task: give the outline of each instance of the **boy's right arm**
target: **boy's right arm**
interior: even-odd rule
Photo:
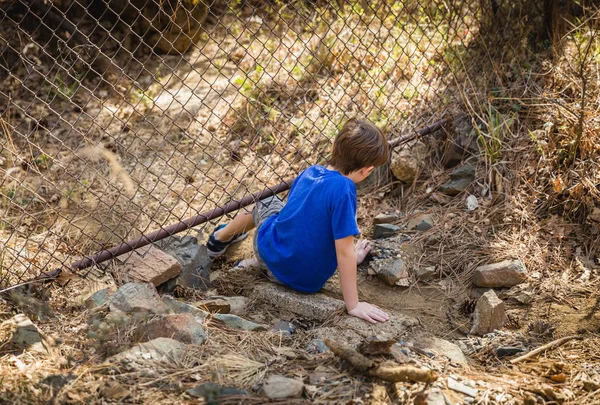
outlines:
[[[347,310],[350,315],[364,319],[372,323],[383,322],[389,320],[389,315],[377,307],[365,302],[359,302],[358,297],[356,276],[357,268],[357,262],[353,244],[354,238],[352,235],[345,238],[335,240],[336,253],[338,264],[338,269],[340,276],[340,286]]]

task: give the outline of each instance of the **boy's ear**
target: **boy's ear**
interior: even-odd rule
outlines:
[[[366,167],[360,170],[364,171],[363,172],[362,174],[366,177],[367,176],[374,170],[374,166],[369,166],[371,167]]]

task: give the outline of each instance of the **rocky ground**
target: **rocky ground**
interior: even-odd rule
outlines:
[[[2,306],[2,403],[164,403],[348,403],[481,404],[600,403],[600,370],[597,352],[599,317],[582,304],[593,298],[588,294],[547,296],[539,277],[519,256],[474,263],[468,277],[445,275],[443,266],[431,265],[418,248],[420,238],[433,238],[449,217],[419,210],[407,216],[391,209],[362,221],[372,239],[373,252],[359,270],[359,292],[363,299],[379,305],[392,315],[387,323],[372,325],[345,314],[335,276],[318,295],[300,294],[270,283],[254,270],[235,267],[237,260],[250,256],[251,243],[245,242],[231,251],[228,259],[210,263],[204,246],[193,236],[175,236],[153,246],[125,256],[102,271],[98,269],[87,279],[63,280],[63,284],[18,291]],[[451,171],[448,182],[438,189],[448,198],[463,191],[474,179],[475,168],[466,164]],[[480,209],[477,199],[465,198],[465,214]]]

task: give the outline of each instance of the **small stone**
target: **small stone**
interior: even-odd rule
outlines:
[[[288,378],[277,375],[268,378],[262,388],[262,393],[270,399],[299,398],[302,396],[304,389],[304,383],[300,380]]]
[[[204,291],[210,288],[210,269],[211,263],[206,246],[198,244],[197,238],[190,236],[181,237],[174,235],[156,243],[164,251],[175,257],[181,266],[181,274],[177,277],[168,281],[163,287],[165,292],[172,292],[178,286],[188,288],[199,289]]]
[[[472,195],[469,195],[466,200],[466,206],[468,211],[472,211],[476,210],[479,206],[479,203],[476,196]]]
[[[321,384],[331,377],[335,376],[337,373],[336,371],[323,365],[318,365],[315,369],[313,373],[308,373],[309,383],[316,385]]]
[[[505,305],[503,301],[498,298],[493,290],[489,290],[481,296],[481,297],[477,302],[474,314],[473,326],[471,330],[471,334],[480,335],[484,335],[498,329],[501,329],[505,324],[507,319],[505,311]]]
[[[600,382],[590,380],[587,380],[583,381],[583,388],[584,390],[589,392],[594,391],[596,391],[600,389]]]
[[[134,340],[138,342],[152,340],[160,337],[171,338],[186,343],[199,345],[203,343],[206,338],[206,334],[200,322],[190,313],[174,314],[160,316],[153,319],[147,323],[141,325],[133,332]]]
[[[502,358],[516,355],[525,351],[525,349],[521,347],[498,347],[496,350],[496,354],[498,358]]]
[[[397,285],[402,280],[408,280],[409,274],[405,262],[401,259],[394,259],[390,260],[382,260],[383,263],[378,263],[379,267],[376,269],[378,277],[382,280],[387,284],[391,286]]]
[[[171,310],[176,313],[190,313],[196,317],[205,318],[209,315],[209,312],[200,309],[194,306],[177,300],[169,295],[163,295],[162,300],[167,306]]]
[[[226,326],[234,329],[238,329],[248,331],[264,330],[265,328],[261,325],[255,323],[244,319],[235,315],[227,314],[214,314],[212,318],[222,323]]]
[[[110,292],[109,288],[104,288],[92,294],[89,298],[85,300],[84,304],[87,309],[92,309],[100,307],[108,303],[110,296]]]
[[[464,165],[454,170],[450,175],[451,180],[445,184],[440,187],[439,190],[447,195],[454,196],[465,190],[474,180],[475,176],[475,169],[470,165]]]
[[[186,390],[187,394],[193,397],[204,398],[207,404],[218,404],[221,397],[236,395],[248,395],[248,392],[234,387],[223,387],[215,383],[211,382],[207,382]]]
[[[474,285],[481,287],[493,288],[510,287],[520,284],[526,280],[526,269],[523,263],[519,260],[506,260],[501,262],[482,266],[475,269],[472,278]]]
[[[64,386],[77,377],[72,374],[63,375],[61,374],[51,374],[39,382],[43,385],[42,389],[50,389],[55,394],[59,392],[62,388]]]
[[[280,333],[285,336],[291,336],[295,331],[295,326],[290,322],[282,320],[280,320],[271,329],[273,332]]]
[[[425,281],[430,279],[436,275],[437,275],[437,272],[435,266],[429,266],[425,267],[420,267],[415,270],[415,275],[417,279],[421,281]]]
[[[376,224],[374,228],[373,237],[373,239],[378,239],[390,237],[396,234],[400,229],[400,227],[392,224]]]
[[[448,388],[458,392],[462,393],[471,397],[476,397],[478,390],[461,383],[450,377],[447,379]]]
[[[99,388],[99,392],[102,397],[119,401],[131,396],[131,392],[123,385],[117,381],[113,380],[106,380]]]
[[[181,271],[181,267],[176,258],[151,245],[133,251],[120,268],[124,281],[132,281],[146,283],[152,283],[155,287],[179,275]],[[124,257],[118,256],[122,259]]]
[[[161,313],[166,313],[169,309],[160,298],[153,284],[149,283],[127,283],[120,287],[115,294],[110,297],[109,304],[110,311],[119,311],[127,313],[138,312]]]
[[[114,355],[106,360],[107,363],[119,362],[123,361],[128,362],[161,361],[166,361],[172,363],[176,363],[180,358],[186,348],[185,344],[173,339],[161,337],[136,345],[127,351]]]
[[[387,224],[395,222],[399,220],[400,216],[396,214],[384,214],[382,213],[377,215],[374,219],[374,224]]]
[[[430,229],[434,226],[434,222],[431,216],[427,214],[423,214],[415,217],[410,220],[407,224],[407,229],[411,230],[426,231]]]
[[[207,311],[211,313],[217,313],[226,314],[230,313],[231,307],[229,302],[223,299],[217,298],[211,298],[213,299],[208,299],[192,303],[193,305],[203,310]]]
[[[289,311],[294,314],[301,316],[309,320],[318,321],[325,321],[334,313],[345,307],[344,302],[334,298],[329,297],[323,294],[303,294],[292,290],[285,287],[276,285],[272,283],[263,283],[255,286],[254,293],[258,299],[268,304],[272,307]]]
[[[446,405],[447,403],[444,395],[441,389],[436,387],[433,387],[423,392],[418,393],[414,401],[414,405]]]
[[[43,341],[38,329],[26,315],[22,314],[16,314],[9,322],[13,322],[15,329],[10,342],[18,347],[22,347],[28,350],[32,350],[38,352],[48,352],[48,349]]]
[[[439,356],[444,356],[454,363],[465,365],[468,361],[459,346],[446,340],[434,336],[426,333],[422,333],[417,335],[410,341],[415,348],[429,352],[433,352]]]
[[[455,196],[466,189],[472,182],[472,180],[466,179],[460,179],[458,180],[453,180],[441,186],[440,186],[439,190],[446,195]]]
[[[221,299],[226,301],[229,303],[230,309],[229,313],[240,316],[245,314],[246,312],[247,301],[248,301],[246,297],[242,296],[231,296],[233,297],[216,295],[208,298],[215,299]]]
[[[306,351],[312,354],[320,354],[331,351],[327,345],[326,345],[322,339],[314,339],[309,342],[309,343],[306,348]]]

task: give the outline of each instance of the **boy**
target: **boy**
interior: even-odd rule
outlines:
[[[217,257],[224,253],[230,244],[241,240],[248,235],[247,231],[256,227],[254,246],[258,264],[265,270],[270,279],[300,292],[311,293],[318,292],[338,268],[340,278],[340,285],[346,307],[349,314],[374,323],[387,321],[390,316],[375,306],[358,300],[356,277],[357,265],[361,263],[370,250],[369,244],[363,239],[354,247],[354,236],[360,234],[356,221],[357,198],[355,184],[365,179],[375,167],[387,162],[389,154],[388,144],[381,131],[374,125],[365,121],[353,119],[345,124],[335,138],[330,165],[326,167],[316,165],[308,168],[293,182],[286,205],[278,198],[274,197],[258,202],[252,212],[241,213],[228,224],[218,226],[209,238],[207,246],[210,257]]]

